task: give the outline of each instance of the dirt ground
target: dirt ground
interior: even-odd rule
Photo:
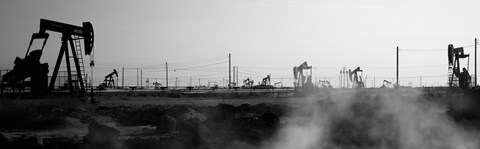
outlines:
[[[357,148],[477,148],[479,142],[469,140],[477,136],[480,114],[476,100],[478,95],[474,93],[442,94],[407,89],[402,91],[382,90],[330,90],[311,96],[303,97],[280,96],[273,94],[235,94],[235,96],[213,95],[194,96],[181,94],[134,93],[96,94],[95,99],[100,102],[96,104],[88,104],[88,97],[78,98],[58,98],[27,100],[10,100],[2,103],[0,110],[0,148],[119,148],[123,149],[138,148],[232,148]],[[454,137],[433,137],[436,135],[455,134]],[[444,143],[457,145],[452,147]],[[412,140],[405,138],[417,138]]]
[[[11,143],[4,143],[3,147],[18,148],[46,148],[49,139],[58,138],[65,144],[69,144],[68,148],[97,148],[85,144],[85,137],[90,133],[89,126],[94,121],[120,131],[115,145],[106,148],[149,148],[153,147],[172,148],[206,148],[206,138],[221,137],[225,142],[216,142],[212,139],[208,139],[208,148],[223,148],[229,145],[228,141],[235,141],[239,139],[249,139],[254,142],[273,134],[275,128],[280,122],[276,113],[283,114],[287,106],[293,103],[300,103],[293,99],[257,96],[253,98],[245,97],[232,98],[204,97],[170,97],[142,93],[138,94],[96,94],[95,99],[100,103],[94,104],[88,104],[88,97],[68,99],[63,98],[25,100],[6,100],[2,105],[0,117],[6,121],[0,122],[1,134]],[[166,116],[174,118],[176,128],[170,132],[158,132],[159,127],[164,127],[161,121]],[[208,130],[208,137],[199,135],[199,128],[203,133]],[[232,135],[239,132],[246,133],[242,136]],[[223,124],[221,129],[215,128],[219,123]],[[268,114],[272,114],[273,120],[268,119]],[[184,128],[189,131],[179,131]],[[231,137],[225,140],[224,136]],[[263,118],[266,112],[267,118]],[[269,112],[274,110],[275,113]]]

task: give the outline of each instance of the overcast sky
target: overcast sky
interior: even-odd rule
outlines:
[[[467,46],[466,52],[472,54],[470,61],[470,73],[474,75],[473,64],[473,50],[474,38],[480,37],[480,0],[424,0],[403,0],[399,1],[383,0],[297,0],[293,1],[277,0],[156,0],[149,1],[43,0],[1,0],[0,5],[0,68],[12,68],[15,56],[24,56],[32,33],[38,32],[40,18],[78,25],[85,21],[89,21],[93,24],[95,35],[95,84],[103,80],[104,76],[114,69],[121,71],[121,67],[134,68],[144,68],[144,79],[156,79],[164,85],[165,71],[164,65],[167,61],[171,70],[169,76],[178,78],[181,85],[187,85],[192,75],[194,85],[198,85],[198,77],[204,86],[208,80],[222,83],[222,79],[228,79],[228,54],[232,53],[232,65],[240,67],[240,82],[247,77],[253,77],[256,82],[268,74],[272,74],[273,82],[284,81],[284,85],[292,85],[292,67],[300,64],[305,61],[317,68],[315,77],[319,80],[325,78],[330,80],[334,86],[338,86],[339,70],[344,66],[350,69],[360,66],[364,71],[364,77],[368,75],[367,86],[373,86],[373,77],[376,77],[376,87],[380,86],[384,78],[390,80],[395,77],[395,49],[397,45],[402,49],[446,49],[448,44],[456,46]],[[401,85],[407,85],[410,81],[415,86],[419,86],[419,77],[424,75],[423,84],[429,85],[445,85],[447,77],[437,77],[447,75],[447,51],[426,51],[422,52],[400,51]],[[41,61],[49,63],[52,72],[60,46],[60,34],[50,32],[51,36],[48,42]],[[136,69],[126,69],[125,85],[136,85]],[[89,57],[84,59],[88,65]],[[174,78],[169,85],[174,85]],[[461,63],[466,66],[467,61]]]

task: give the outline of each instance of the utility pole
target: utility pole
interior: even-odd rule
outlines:
[[[477,84],[477,38],[475,38],[475,45],[474,43],[475,47],[475,85],[474,85],[476,88]]]
[[[124,67],[122,67],[122,90],[124,87]]]
[[[166,61],[166,86],[168,90],[168,64]]]
[[[396,87],[398,88],[400,86],[399,83],[399,49],[397,45],[396,52],[396,65],[397,63],[396,68]]]
[[[143,69],[140,69],[140,86],[142,89],[143,85]]]
[[[342,70],[340,75],[341,77],[341,88],[345,88],[345,83],[346,85],[345,78],[343,71]]]
[[[346,88],[349,88],[350,87],[349,82],[350,81],[352,80],[349,80],[349,74],[350,76],[349,71],[345,70],[345,76],[347,81],[346,82]],[[349,70],[350,70],[350,69],[349,68]]]
[[[229,52],[229,78],[228,87],[231,88],[231,55]]]
[[[236,86],[235,79],[236,81],[235,76],[235,66],[233,66],[233,81],[235,84]]]
[[[237,72],[236,77],[237,77],[236,81],[237,85],[239,81],[238,80],[238,76],[239,70],[238,72],[238,67],[236,67],[237,71],[235,72]]]
[[[136,87],[138,88],[138,84],[139,82],[138,83],[139,79],[138,81],[139,77],[139,73],[138,72],[139,68],[137,68],[137,83]]]
[[[343,73],[341,69],[340,72],[340,88],[343,88]]]
[[[347,69],[345,68],[344,74],[345,80],[346,89],[347,88],[349,88],[349,80],[350,82],[349,78],[349,74]]]
[[[317,68],[315,67],[314,66],[315,70],[315,81],[314,81],[317,87],[319,85],[317,81]]]
[[[343,79],[344,79],[343,75],[343,71],[341,69],[340,71],[340,88],[343,88],[344,87],[344,83]]]

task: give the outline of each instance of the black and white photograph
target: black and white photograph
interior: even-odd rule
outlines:
[[[0,149],[480,149],[480,88],[477,81],[477,49],[480,45],[480,1],[476,0],[138,0],[1,0],[0,5]]]

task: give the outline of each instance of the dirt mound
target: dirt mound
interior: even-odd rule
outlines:
[[[160,134],[166,134],[164,133],[173,134],[176,130],[177,124],[176,120],[172,117],[167,115],[161,117],[160,121],[156,122],[155,123],[156,128],[155,133]]]
[[[35,129],[59,128],[66,129],[87,127],[88,122],[88,134],[81,139],[70,138],[66,137],[47,138],[43,140],[43,144],[39,144],[37,138],[20,138],[16,139],[12,142],[5,141],[9,148],[93,148],[100,148],[104,149],[121,147],[124,148],[154,148],[158,147],[165,148],[228,148],[232,143],[239,144],[244,144],[252,147],[271,137],[278,128],[280,116],[284,114],[287,110],[284,106],[262,103],[255,105],[244,104],[239,106],[235,106],[226,104],[219,104],[215,106],[169,105],[116,106],[97,106],[85,108],[69,109],[54,108],[45,109],[46,113],[51,113],[52,110],[62,114],[58,115],[48,114],[40,119],[33,120],[31,124],[37,127]],[[121,136],[127,139],[118,140],[120,133],[118,129],[102,124],[112,122],[118,125],[115,127],[126,127],[130,128],[134,127],[151,125],[157,127],[149,133],[148,130],[142,130],[147,132],[138,134],[132,133],[126,134],[132,136]]]
[[[272,137],[280,124],[280,117],[286,113],[285,111],[289,111],[288,107],[280,105],[274,105],[266,103],[262,103],[254,105],[244,104],[239,106],[235,106],[226,104],[219,104],[215,106],[207,106],[203,107],[182,105],[171,106],[161,105],[126,106],[106,107],[97,107],[96,112],[104,116],[113,117],[117,123],[126,126],[138,126],[151,125],[157,127],[156,131],[151,133],[158,134],[171,134],[171,137],[164,137],[163,139],[139,138],[133,136],[131,140],[126,140],[127,144],[133,146],[144,144],[155,144],[169,148],[223,148],[234,142],[243,142],[246,144],[257,145],[264,140]]]
[[[0,133],[0,148],[6,148],[7,146],[10,142],[4,135]]]
[[[55,149],[73,149],[80,148],[81,144],[78,140],[79,139],[64,137],[61,137],[57,138],[49,138],[43,139],[43,146],[44,148]]]
[[[84,137],[84,140],[88,147],[94,149],[110,149],[110,148],[114,149],[118,148],[118,143],[119,145],[118,138],[120,134],[120,131],[116,129],[103,124],[99,124],[98,122],[94,121],[90,123],[89,128],[88,126],[89,131],[88,135]]]
[[[41,146],[41,144],[39,144],[38,139],[37,137],[29,137],[23,136],[21,137],[16,139],[12,141],[9,144],[8,143],[6,148],[17,149],[18,147],[18,149],[22,148],[20,149],[26,148],[24,149],[31,148],[40,148]]]
[[[173,148],[182,148],[186,149],[195,148],[210,148],[207,142],[207,141],[210,137],[210,131],[208,127],[200,120],[196,118],[192,118],[184,120],[180,123],[178,127],[179,133],[176,137]]]

